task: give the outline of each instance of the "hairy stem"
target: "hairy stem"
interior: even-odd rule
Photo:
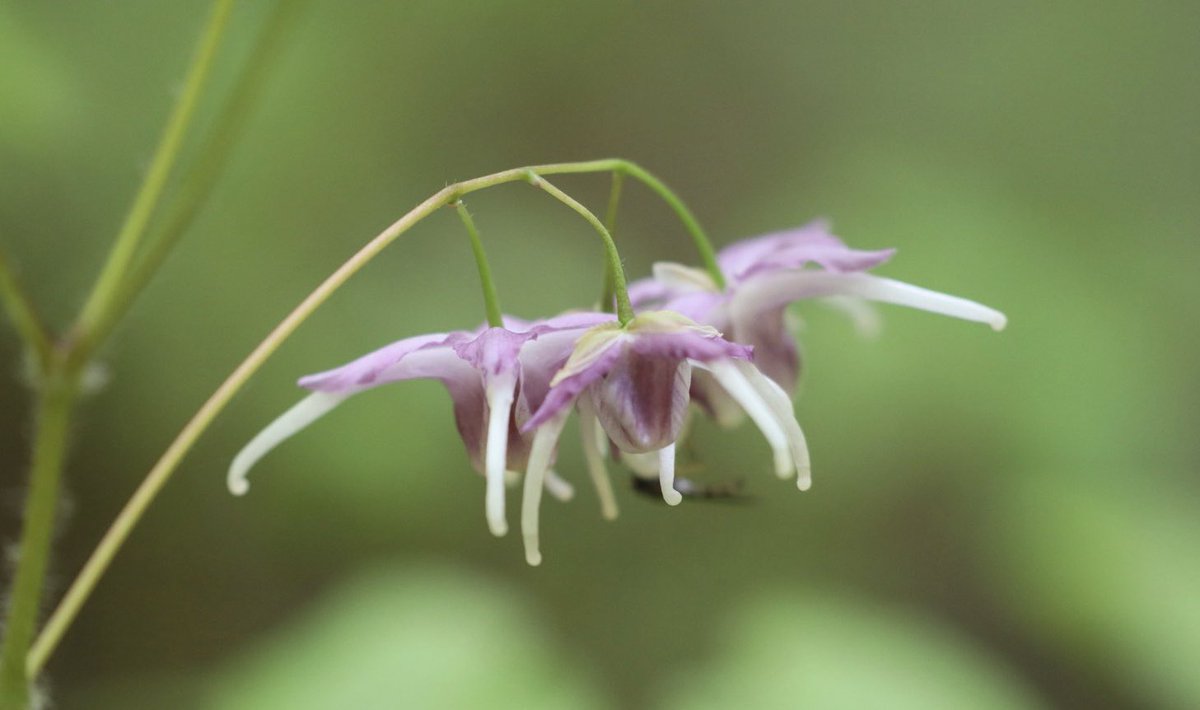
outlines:
[[[214,0],[208,23],[197,48],[182,91],[169,118],[149,168],[103,267],[96,283],[82,309],[75,326],[72,348],[73,361],[84,360],[96,344],[97,328],[103,323],[110,321],[110,312],[116,304],[128,269],[166,185],[212,68],[234,4],[234,0]]]
[[[6,612],[5,634],[0,659],[0,708],[26,708],[30,700],[29,680],[26,675],[26,658],[35,630],[51,547],[67,433],[77,387],[73,378],[56,365],[45,374],[39,390],[29,491],[26,500],[15,574]]]

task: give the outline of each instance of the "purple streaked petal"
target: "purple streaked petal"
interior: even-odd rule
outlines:
[[[828,222],[818,221],[797,229],[770,234],[736,243],[722,250],[718,257],[720,266],[732,281],[741,282],[756,274],[783,269],[795,269],[813,263],[833,272],[856,272],[873,268],[889,260],[895,253],[894,249],[863,251],[852,249],[830,233]]]
[[[676,360],[692,359],[704,362],[712,360],[730,358],[751,359],[752,349],[743,345],[723,339],[715,330],[706,332],[690,328],[685,330],[674,332],[640,332],[629,339],[628,347],[636,354],[645,358]]]
[[[717,259],[722,272],[730,279],[736,280],[753,267],[770,257],[774,253],[790,244],[804,244],[821,245],[841,242],[829,232],[830,223],[826,220],[816,220],[796,229],[777,232],[740,240],[725,247],[718,252]]]
[[[655,451],[674,442],[678,438],[686,417],[691,369],[683,359],[641,356],[631,348],[627,348],[604,376],[587,389],[586,396],[608,436],[620,450],[638,453]]]
[[[800,373],[800,356],[795,332],[789,327],[785,305],[765,311],[757,311],[752,318],[743,318],[736,321],[732,330],[733,337],[753,348],[753,362],[758,369],[781,386],[789,394],[796,394]]]
[[[529,331],[522,333],[516,333],[503,328],[493,327],[485,330],[475,338],[462,342],[454,342],[451,347],[457,355],[482,373],[486,383],[488,379],[501,375],[514,374],[518,368],[518,356],[521,349],[527,342],[537,337],[536,333]]]
[[[299,385],[309,390],[349,394],[381,384],[378,380],[383,373],[412,354],[421,350],[443,345],[452,334],[441,333],[410,337],[393,343],[374,351],[338,368],[306,376],[299,380]],[[442,354],[453,356],[448,350],[443,350]]]

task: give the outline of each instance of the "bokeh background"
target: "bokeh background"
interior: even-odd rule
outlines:
[[[298,19],[212,199],[104,354],[111,382],[87,401],[75,437],[52,588],[59,593],[158,453],[223,377],[302,296],[369,237],[444,183],[522,164],[618,156],[644,163],[688,199],[719,244],[827,215],[852,246],[900,248],[882,274],[982,301],[1009,314],[1007,332],[889,307],[881,337],[864,340],[839,313],[802,305],[807,375],[797,409],[812,449],[817,484],[805,495],[770,475],[768,450],[752,427],[728,433],[703,424],[694,440],[705,480],[745,479],[746,501],[670,508],[634,493],[616,470],[622,517],[603,523],[569,435],[559,467],[579,485],[575,501],[543,505],[544,566],[527,568],[517,535],[494,540],[483,523],[483,487],[456,440],[448,400],[436,383],[407,383],[360,396],[264,460],[245,500],[226,494],[223,473],[237,447],[299,396],[293,380],[409,334],[474,326],[483,316],[467,241],[450,212],[424,222],[322,308],[267,365],[203,439],[119,556],[50,665],[47,686],[59,708],[584,707],[588,708],[857,707],[1200,707],[1200,378],[1196,373],[1200,191],[1200,5],[1194,2],[922,3],[411,2],[350,4],[313,0]],[[207,11],[204,2],[0,3],[0,240],[53,324],[65,324],[90,284],[142,173]],[[601,250],[583,222],[533,189],[509,185],[469,200],[490,248],[506,310],[531,317],[593,302],[600,286]],[[0,464],[4,540],[15,540],[30,418],[15,338],[0,335]],[[617,233],[631,276],[658,260],[695,261],[686,236],[662,204],[631,183]],[[238,11],[199,125],[218,107],[265,16],[265,5],[247,2]],[[606,177],[561,178],[560,185],[602,210]]]

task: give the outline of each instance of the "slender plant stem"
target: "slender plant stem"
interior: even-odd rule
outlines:
[[[458,200],[453,204],[469,235],[472,249],[478,271],[483,294],[488,323],[492,327],[503,328],[503,322],[502,311],[482,241],[473,219],[462,200]]]
[[[616,311],[618,319],[623,326],[633,319],[634,313],[629,299],[624,272],[620,257],[611,235],[600,220],[586,207],[540,176],[530,170],[528,179],[531,184],[540,188],[582,216],[600,235],[604,243],[608,265],[613,277],[613,288],[616,299]]]
[[[30,703],[29,680],[26,675],[26,658],[36,626],[52,541],[64,454],[69,423],[77,388],[74,379],[56,364],[48,371],[40,384],[29,489],[24,510],[24,519],[18,551],[16,570],[6,612],[6,625],[0,660],[0,709],[25,709]]]
[[[427,216],[471,193],[502,184],[529,180],[533,176],[624,171],[644,181],[649,174],[624,159],[605,159],[593,161],[549,164],[508,170],[449,185],[428,198],[376,236],[329,276],[271,331],[234,370],[185,425],[152,468],[101,539],[29,650],[26,671],[31,678],[40,671],[121,547],[154,499],[196,441],[247,381],[300,325],[341,286],[390,244]],[[624,293],[624,277],[619,268],[614,270],[619,278],[620,293]],[[632,318],[632,311],[624,294],[626,315]],[[596,219],[602,234],[608,234]],[[614,265],[621,266],[618,257]]]
[[[615,237],[615,229],[619,203],[625,173],[614,171],[611,177],[611,186],[609,200],[605,220],[605,226],[609,233]],[[605,266],[603,288],[600,302],[602,311],[611,312],[613,308],[614,294],[615,290],[614,273],[609,262],[606,259]]]
[[[691,236],[700,256],[702,262],[718,287],[724,289],[725,280],[716,259],[715,250],[701,226],[684,202],[659,179],[636,164],[629,161],[623,161],[620,170],[644,183],[672,208]]]
[[[207,26],[200,40],[181,93],[169,118],[146,175],[118,234],[97,281],[79,315],[71,342],[72,359],[75,363],[85,360],[96,345],[97,327],[109,320],[109,313],[116,303],[129,266],[135,255],[150,219],[163,192],[198,104],[202,91],[211,72],[218,47],[224,34],[235,0],[214,0]]]
[[[0,301],[13,323],[18,335],[34,358],[40,374],[44,373],[51,359],[53,347],[52,338],[41,322],[31,301],[26,294],[9,266],[4,253],[0,251]]]
[[[185,170],[173,195],[163,207],[162,218],[155,220],[111,305],[91,330],[89,343],[99,346],[153,277],[205,204],[247,123],[271,69],[285,44],[284,40],[306,0],[277,0],[262,28],[229,96],[223,105],[204,140],[197,148],[195,162]]]

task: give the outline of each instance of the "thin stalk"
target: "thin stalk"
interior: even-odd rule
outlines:
[[[4,253],[0,251],[0,303],[12,321],[18,335],[33,356],[40,373],[44,373],[52,357],[52,338],[41,322],[32,303],[9,266]]]
[[[644,183],[672,208],[691,236],[703,264],[719,288],[724,289],[725,280],[718,264],[713,246],[697,220],[683,201],[658,178],[636,164],[629,161],[620,161],[621,165],[617,169]]]
[[[468,194],[501,184],[528,180],[530,175],[579,174],[613,171],[626,164],[624,160],[608,159],[584,162],[551,164],[507,170],[447,186],[427,199],[376,236],[329,276],[271,331],[234,370],[185,425],[152,468],[101,539],[29,650],[25,671],[31,678],[40,671],[124,542],[190,449],[215,418],[249,379],[298,327],[341,286],[390,244],[424,218]]]
[[[39,391],[29,492],[25,504],[24,519],[18,551],[16,570],[6,612],[5,633],[0,658],[0,708],[17,710],[28,707],[30,700],[29,678],[26,674],[26,658],[36,626],[52,541],[64,454],[69,423],[77,388],[74,379],[55,365],[46,375]]]
[[[503,319],[498,297],[482,241],[473,219],[462,200],[458,200],[453,204],[469,235],[472,249],[479,275],[489,327],[503,328]]]
[[[247,123],[272,67],[284,44],[284,39],[306,0],[278,0],[262,28],[231,92],[218,114],[207,136],[197,149],[195,163],[184,172],[177,189],[162,210],[163,217],[155,221],[104,318],[93,326],[89,343],[99,346],[153,277],[205,204]]]
[[[611,186],[609,200],[605,220],[605,227],[611,235],[615,235],[615,229],[619,202],[625,173],[614,171],[611,177]],[[605,266],[602,296],[600,302],[602,311],[611,312],[613,308],[615,286],[614,273],[609,262],[606,259]]]
[[[94,346],[97,326],[109,320],[109,313],[116,303],[127,271],[165,187],[198,104],[203,89],[210,74],[234,4],[234,0],[214,0],[207,26],[200,40],[181,93],[169,118],[149,168],[103,267],[96,283],[82,309],[75,326],[73,350],[77,360],[84,359]]]
[[[633,319],[634,313],[629,299],[624,272],[620,257],[611,235],[600,220],[588,209],[555,186],[531,171],[527,174],[529,181],[578,213],[596,229],[604,243],[608,265],[613,277],[613,288],[616,299],[616,311],[619,322],[624,325]]]

